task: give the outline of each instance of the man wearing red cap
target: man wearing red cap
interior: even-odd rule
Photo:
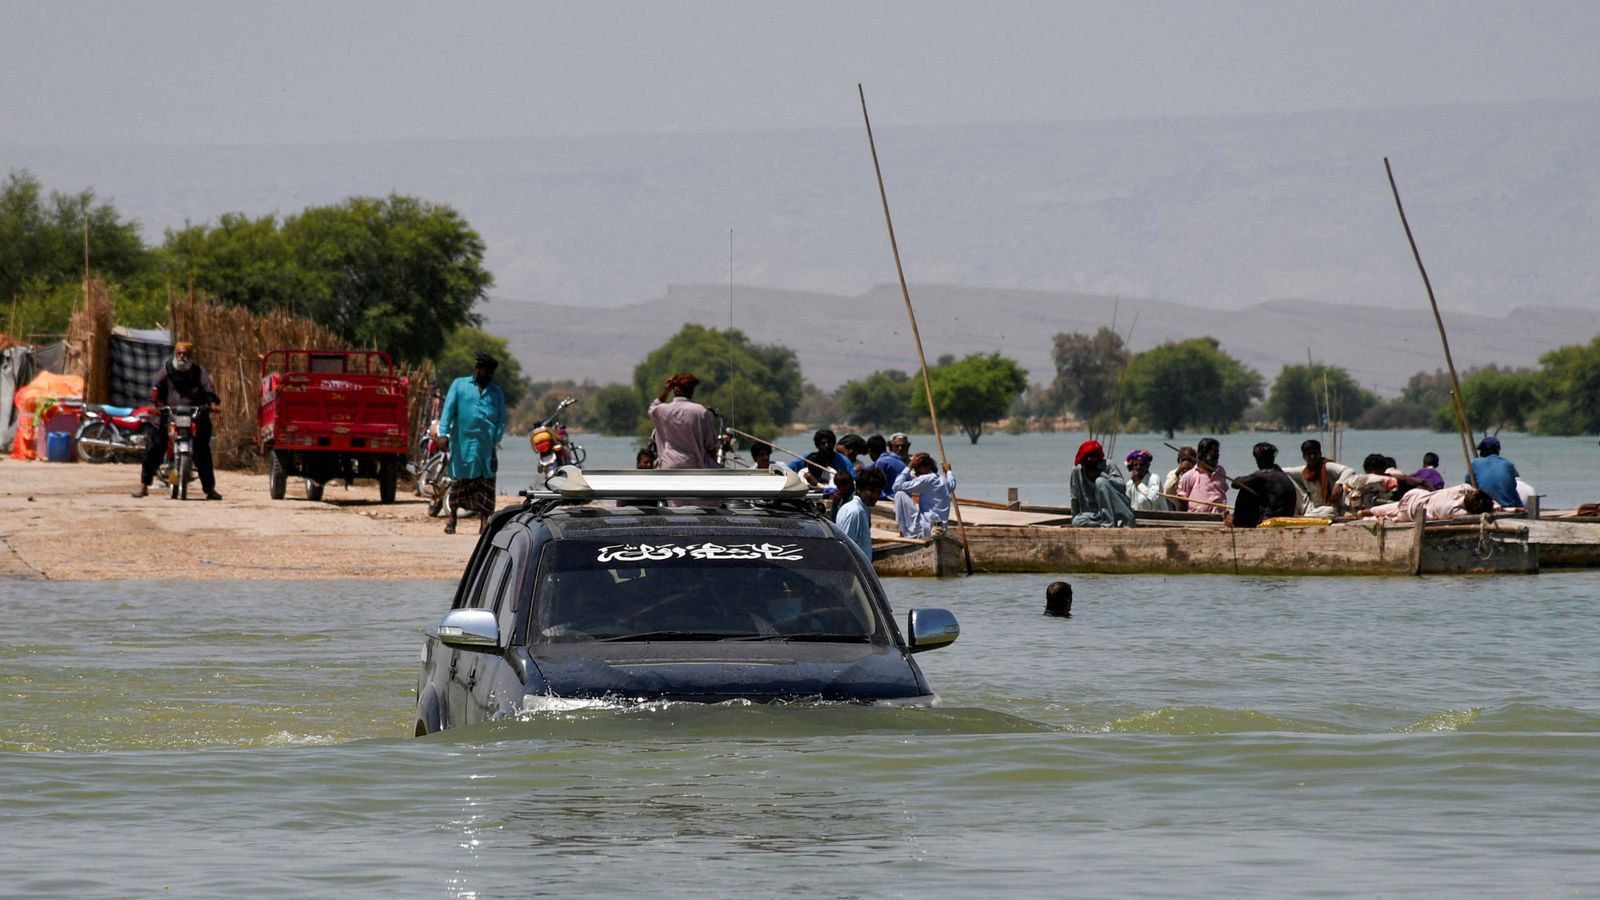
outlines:
[[[1135,519],[1121,475],[1106,465],[1104,449],[1098,441],[1090,440],[1080,445],[1076,455],[1069,486],[1073,516],[1072,525],[1078,527],[1133,527]]]

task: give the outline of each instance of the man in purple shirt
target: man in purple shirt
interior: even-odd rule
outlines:
[[[1411,477],[1427,486],[1430,490],[1437,491],[1444,488],[1444,481],[1442,475],[1438,470],[1439,459],[1436,453],[1426,452],[1423,458],[1423,467],[1412,474]]]
[[[659,396],[650,405],[648,414],[654,428],[654,439],[658,452],[657,468],[664,469],[718,468],[716,461],[717,436],[715,424],[709,411],[702,405],[691,400],[700,379],[690,373],[678,373],[667,380]]]

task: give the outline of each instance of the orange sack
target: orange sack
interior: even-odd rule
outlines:
[[[17,429],[11,455],[15,459],[26,460],[36,458],[34,418],[38,405],[47,400],[58,400],[66,398],[82,398],[85,383],[81,377],[72,375],[62,375],[43,370],[29,384],[16,390],[14,403],[19,412]]]

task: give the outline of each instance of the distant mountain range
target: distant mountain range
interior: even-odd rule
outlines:
[[[1209,335],[1271,382],[1284,365],[1306,362],[1308,350],[1317,361],[1344,366],[1359,383],[1388,397],[1398,394],[1411,374],[1444,366],[1436,325],[1420,290],[1405,308],[1360,307],[1313,301],[1271,301],[1240,309],[1218,310],[1152,300],[1051,292],[968,288],[943,285],[912,285],[911,292],[929,362],[941,355],[999,351],[1018,360],[1036,383],[1053,379],[1052,340],[1057,332],[1086,332],[1114,324],[1138,351],[1166,341]],[[725,329],[730,321],[729,289],[725,284],[671,287],[664,296],[626,307],[597,309],[497,299],[485,306],[487,329],[506,338],[527,372],[535,378],[630,382],[634,365],[687,321]],[[758,343],[780,343],[796,351],[807,379],[827,390],[880,368],[917,369],[917,356],[898,285],[880,285],[864,293],[847,296],[734,286],[731,323]],[[1532,365],[1545,350],[1600,334],[1600,312],[1529,306],[1500,317],[1450,312],[1444,317],[1457,367],[1464,368],[1483,364]]]
[[[1426,301],[1384,179],[1382,159],[1390,156],[1442,307],[1457,322],[1460,360],[1527,365],[1545,348],[1594,336],[1600,279],[1600,99],[1225,117],[895,128],[893,109],[876,110],[878,143],[908,276],[918,284],[931,353],[1007,348],[1041,378],[1054,331],[1110,324],[1110,297],[1125,296],[1119,324],[1142,312],[1133,344],[1209,332],[1264,371],[1313,354],[1354,364],[1359,378],[1392,393],[1410,372],[1439,358],[1421,323]],[[877,319],[882,284],[895,278],[864,132],[826,131],[238,147],[26,146],[12,133],[0,145],[0,167],[30,169],[52,190],[96,189],[159,241],[162,229],[227,213],[290,213],[357,194],[405,193],[454,206],[482,233],[496,281],[490,325],[512,336],[535,374],[614,378],[686,316],[724,325],[728,273],[746,296],[734,312],[756,337],[800,348],[809,376],[824,386],[882,365],[907,365],[896,304]],[[558,330],[539,336],[519,326],[531,309]],[[604,339],[582,329],[615,321]]]

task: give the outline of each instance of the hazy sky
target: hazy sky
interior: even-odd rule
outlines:
[[[1163,116],[1600,96],[1600,2],[1470,2],[1046,3],[692,3],[28,2],[0,0],[0,144],[234,144],[858,127],[855,82],[865,82],[875,117],[898,124]]]

